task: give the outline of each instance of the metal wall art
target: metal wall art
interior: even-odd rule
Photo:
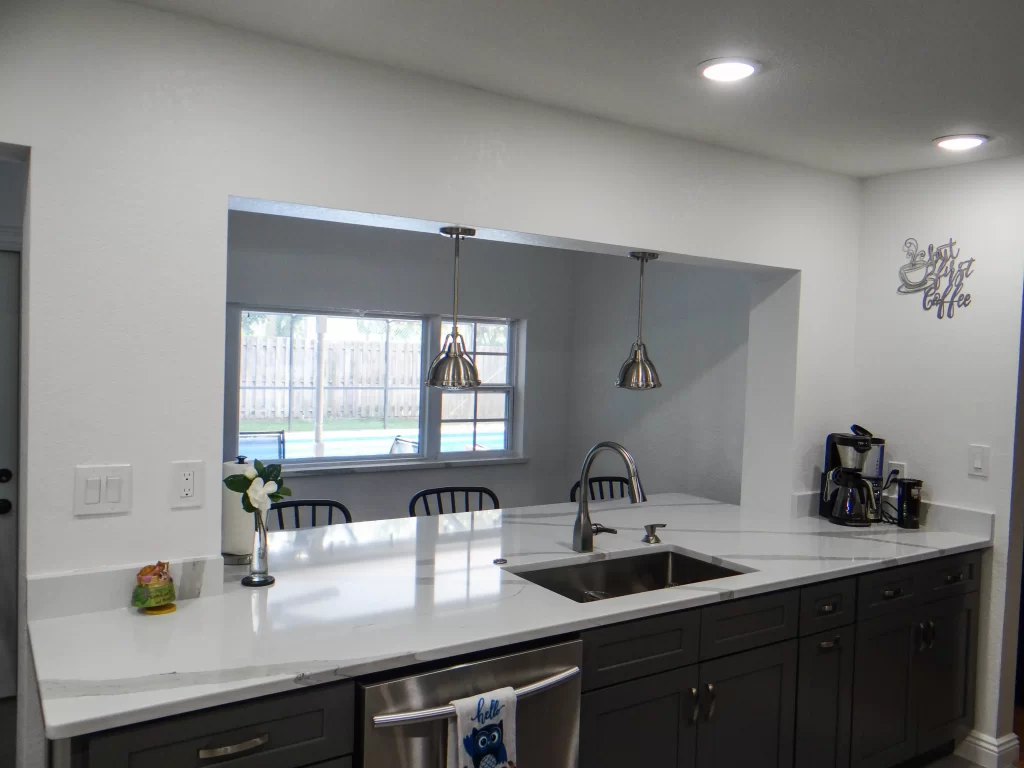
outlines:
[[[916,239],[908,238],[903,247],[907,262],[899,268],[900,285],[896,291],[902,295],[922,293],[922,308],[925,312],[934,310],[938,319],[953,319],[956,309],[966,308],[971,305],[971,294],[964,291],[965,281],[973,275],[975,258],[960,260],[960,250],[952,239],[940,245],[929,244],[926,249],[920,248]]]

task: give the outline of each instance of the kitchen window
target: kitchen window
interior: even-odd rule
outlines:
[[[355,467],[370,464],[386,468],[388,462],[404,465],[463,458],[511,456],[513,439],[513,405],[515,398],[515,322],[502,319],[460,319],[459,329],[483,379],[481,388],[468,392],[442,392],[425,387],[424,373],[451,327],[451,320],[437,316],[420,316],[266,311],[250,308],[239,311],[238,421],[236,430],[238,453],[263,460],[284,461],[298,469]]]

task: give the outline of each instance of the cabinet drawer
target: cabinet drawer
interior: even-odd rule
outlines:
[[[894,568],[867,574],[858,578],[857,593],[857,619],[862,621],[903,611],[919,603],[918,566],[912,565]]]
[[[849,578],[806,587],[800,590],[800,606],[799,635],[804,636],[848,625],[854,622],[856,611],[856,579]]]
[[[692,610],[601,628],[583,633],[583,665],[582,690],[586,691],[691,664],[697,661],[701,614],[699,610]]]
[[[87,749],[89,768],[201,768],[212,764],[234,768],[297,768],[325,761],[325,768],[346,768],[347,763],[331,760],[353,751],[354,733],[354,685],[346,682],[229,705],[106,732],[89,738]]]
[[[979,590],[982,552],[971,552],[923,563],[917,566],[919,570],[919,587],[922,600],[926,601],[951,595],[964,594]]]
[[[709,659],[793,638],[797,635],[799,603],[799,593],[795,590],[732,601],[702,609],[701,624],[700,659]]]

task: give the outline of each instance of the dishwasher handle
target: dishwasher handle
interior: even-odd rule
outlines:
[[[373,723],[375,728],[389,727],[453,718],[456,714],[455,707],[451,704],[432,708],[389,714],[381,714],[373,716]],[[520,688],[515,689],[516,699],[527,697],[555,687],[581,674],[578,666],[574,666],[558,673]]]

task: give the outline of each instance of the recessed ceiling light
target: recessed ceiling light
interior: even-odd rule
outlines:
[[[705,61],[700,64],[700,69],[705,78],[721,82],[731,82],[744,79],[758,72],[761,68],[761,64],[754,60],[742,58],[718,58]]]
[[[975,148],[989,141],[987,136],[976,134],[967,134],[965,135],[955,135],[940,137],[934,140],[936,145],[941,148],[950,151],[963,151]]]

